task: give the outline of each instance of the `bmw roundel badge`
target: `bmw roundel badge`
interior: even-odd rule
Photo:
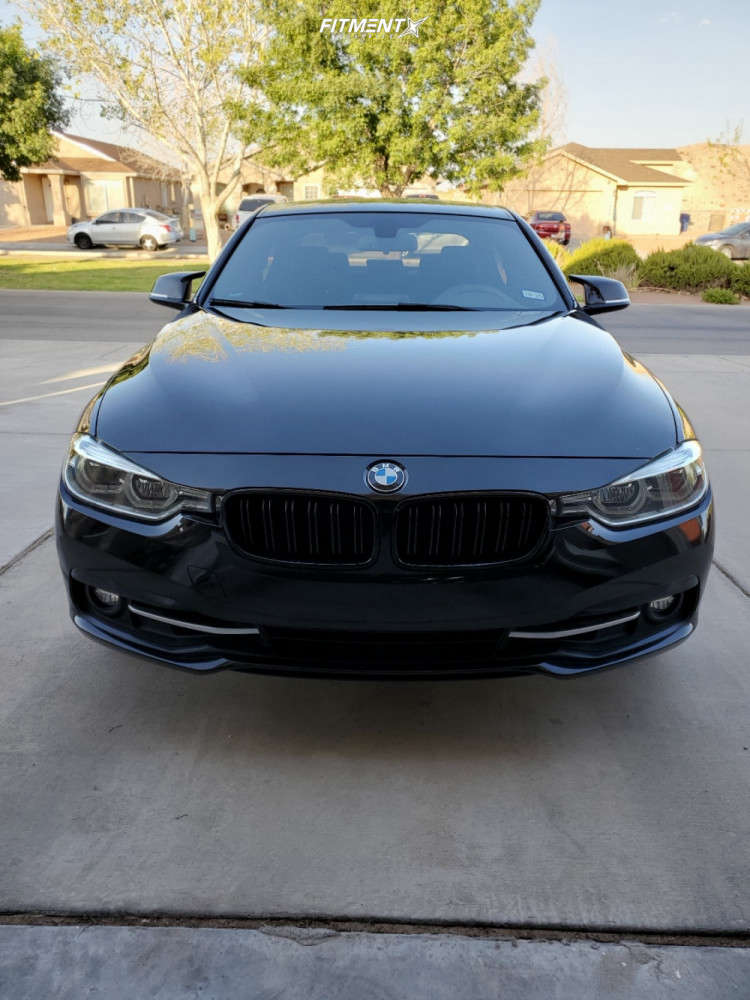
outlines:
[[[378,492],[389,493],[395,492],[402,488],[406,482],[406,470],[397,463],[389,461],[378,461],[367,468],[365,477],[368,486],[373,490]]]

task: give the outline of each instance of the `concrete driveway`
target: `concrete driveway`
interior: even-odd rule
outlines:
[[[165,670],[94,645],[69,624],[49,529],[56,476],[76,416],[98,382],[170,316],[133,295],[0,292],[0,457],[3,461],[0,599],[3,692],[0,698],[0,912],[64,914],[71,922],[89,915],[215,919],[357,920],[476,926],[671,935],[678,946],[684,934],[741,935],[750,931],[750,531],[744,512],[750,484],[750,310],[641,305],[611,317],[606,325],[667,383],[691,415],[704,443],[718,498],[718,544],[701,626],[690,643],[624,670],[568,683],[539,679],[446,683],[361,683],[276,679],[230,673],[198,678]],[[748,997],[745,949],[733,949],[719,989],[679,996]],[[667,996],[654,959],[652,989],[624,995]],[[18,965],[0,961],[0,982],[20,983]],[[416,996],[384,989],[334,996]],[[37,962],[38,986],[50,970]],[[42,945],[29,935],[29,955]]]

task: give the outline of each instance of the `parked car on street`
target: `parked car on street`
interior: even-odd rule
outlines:
[[[529,219],[530,224],[542,239],[552,239],[564,245],[569,243],[571,235],[571,228],[563,213],[554,211],[534,211]]]
[[[83,250],[89,249],[95,246],[138,246],[145,250],[154,251],[165,246],[179,242],[183,236],[180,220],[176,217],[167,215],[152,209],[136,208],[128,208],[107,212],[92,220],[77,222],[69,227],[66,234],[68,242]]]
[[[487,206],[387,201],[268,204],[227,244],[210,270],[160,276],[150,299],[179,313],[156,338],[121,367],[85,409],[72,440],[59,487],[56,521],[58,551],[73,619],[81,631],[116,648],[197,672],[224,668],[303,675],[458,677],[540,673],[563,678],[617,665],[672,647],[693,633],[711,562],[714,539],[713,500],[700,445],[685,414],[661,383],[598,325],[595,316],[630,304],[624,285],[604,276],[570,275],[586,292],[581,306],[532,227],[512,212]]]
[[[274,194],[257,194],[259,195],[250,196],[243,198],[233,216],[233,228],[236,229],[243,223],[248,216],[262,206],[272,204],[283,203],[288,200],[285,196]]]
[[[719,232],[702,235],[695,240],[695,244],[708,246],[717,250],[732,259],[745,259],[750,258],[750,221],[745,221],[731,226]]]

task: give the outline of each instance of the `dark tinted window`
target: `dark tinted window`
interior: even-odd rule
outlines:
[[[221,272],[211,292],[216,298],[272,302],[289,307],[357,306],[383,306],[405,303],[460,306],[472,308],[534,311],[563,308],[563,303],[551,277],[515,222],[460,214],[393,212],[341,212],[259,216]]]
[[[121,215],[121,219],[120,221],[132,224],[144,222],[144,216],[138,213],[134,212],[122,212]]]
[[[564,221],[564,216],[561,212],[540,211],[536,213],[536,221],[558,221],[556,222]]]
[[[120,220],[121,212],[111,212],[103,215],[96,219],[96,223],[102,223],[107,224],[118,223]]]

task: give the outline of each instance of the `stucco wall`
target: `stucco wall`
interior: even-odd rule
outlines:
[[[508,183],[500,196],[496,197],[496,203],[503,204],[525,216],[536,210],[562,211],[571,223],[572,231],[577,238],[584,239],[601,234],[603,225],[611,225],[614,207],[615,182],[601,174],[559,153],[531,168],[526,174]]]
[[[11,182],[0,180],[0,226],[25,226],[30,223],[23,199],[23,181],[17,182]]]
[[[662,188],[649,188],[645,185],[641,187],[631,187],[618,191],[616,231],[618,235],[642,235],[646,234],[669,235],[677,235],[680,229],[679,216],[682,209],[683,188],[678,187]],[[641,218],[635,218],[634,215],[640,214]]]
[[[179,213],[181,202],[181,194],[179,182],[163,181],[141,177],[136,177],[131,179],[134,198],[132,207],[150,208],[170,214]]]
[[[691,215],[692,223],[689,231],[691,235],[698,235],[750,218],[750,145],[737,146],[703,143],[680,148],[679,153],[693,168],[695,175],[693,183],[686,189],[684,202],[685,210]]]

